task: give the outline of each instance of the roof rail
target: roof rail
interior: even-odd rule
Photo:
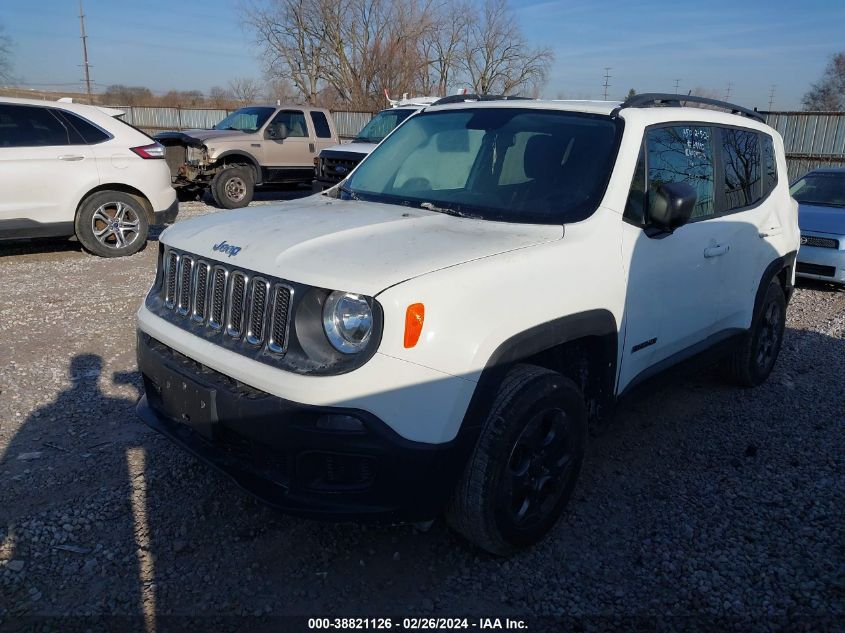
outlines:
[[[530,97],[515,96],[511,95],[471,94],[458,94],[444,97],[434,102],[432,106],[473,101],[484,101],[507,100],[530,100]]]
[[[664,93],[642,93],[628,98],[621,104],[619,109],[624,108],[671,107],[681,107],[683,103],[698,103],[721,108],[735,114],[745,116],[765,124],[765,119],[761,113],[724,101],[705,97]]]

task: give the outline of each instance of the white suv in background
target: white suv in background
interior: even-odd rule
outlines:
[[[696,361],[724,358],[727,375],[737,384],[752,387],[769,377],[781,347],[799,240],[796,204],[789,194],[782,139],[756,112],[706,98],[683,97],[721,110],[684,107],[676,95],[638,95],[623,103],[483,99],[428,107],[399,126],[337,188],[295,203],[210,215],[173,226],[163,233],[157,278],[138,314],[138,362],[146,392],[137,409],[145,421],[271,504],[306,516],[424,521],[444,512],[452,527],[489,552],[504,554],[537,541],[554,525],[573,491],[585,451],[588,427],[630,394],[667,385],[666,372]]]
[[[143,133],[118,119],[121,111],[73,103],[0,98],[0,209],[0,240],[40,237],[75,236],[88,252],[105,257],[132,255],[146,243],[149,225],[174,221],[179,209],[164,156],[164,148]]]
[[[376,113],[349,143],[344,143],[322,149],[314,161],[314,169],[313,192],[321,192],[335,185],[348,176],[351,172],[382,140],[411,115],[440,100],[440,97],[417,97],[409,98],[405,94],[401,100],[389,100],[391,107]]]

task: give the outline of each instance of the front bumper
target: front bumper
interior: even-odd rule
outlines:
[[[164,210],[154,212],[154,221],[155,225],[168,224],[175,222],[179,209],[178,199],[174,199],[172,203]]]
[[[295,515],[333,519],[380,519],[398,521],[423,521],[436,517],[445,505],[470,454],[477,432],[465,428],[453,441],[442,444],[417,443],[401,437],[375,416],[363,410],[337,407],[311,406],[289,401],[249,387],[184,356],[141,331],[138,335],[138,365],[142,374],[146,394],[137,405],[138,415],[150,426],[222,472],[259,499]],[[359,428],[349,428],[350,420],[359,422]]]
[[[832,235],[809,233],[805,231],[801,235],[837,239],[839,243],[839,248],[828,248],[815,246],[801,245],[797,257],[796,276],[809,278],[841,284],[845,284],[845,237]]]

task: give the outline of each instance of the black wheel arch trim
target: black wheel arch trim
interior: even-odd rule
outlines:
[[[565,316],[532,327],[516,334],[501,343],[491,355],[482,372],[463,419],[462,428],[480,429],[492,402],[495,391],[509,369],[515,364],[562,345],[590,337],[598,337],[602,344],[604,358],[600,359],[603,370],[600,379],[601,407],[612,404],[615,390],[619,332],[615,317],[607,309],[595,309]]]
[[[786,277],[784,287],[784,292],[787,305],[791,298],[794,288],[792,284],[792,272],[795,266],[797,255],[797,251],[792,251],[772,261],[765,270],[763,274],[755,296],[754,309],[752,315],[752,321],[757,315],[769,285],[781,272],[786,271]]]
[[[257,158],[246,150],[238,149],[231,150],[227,150],[218,155],[217,162],[225,162],[225,158],[230,158],[234,156],[238,157],[242,157],[248,160],[248,164],[252,169],[255,180],[254,184],[257,185],[262,184],[263,180],[262,168]]]

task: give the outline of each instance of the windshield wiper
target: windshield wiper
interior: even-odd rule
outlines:
[[[339,185],[339,190],[347,195],[352,200],[360,200],[359,196],[353,191],[343,184]]]
[[[436,206],[436,205],[430,202],[421,202],[419,207],[431,211],[464,218],[477,218],[477,216],[449,208]]]

